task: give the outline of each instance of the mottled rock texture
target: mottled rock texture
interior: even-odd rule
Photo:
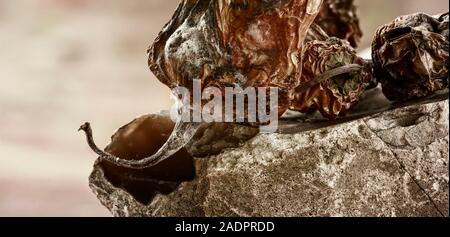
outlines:
[[[127,192],[112,185],[105,177],[102,169],[96,166],[90,178],[90,186],[102,203],[116,216],[449,216],[449,177],[448,160],[449,136],[448,101],[441,102],[399,109],[338,126],[293,135],[281,134],[258,135],[238,148],[228,149],[218,155],[195,160],[197,176],[193,181],[183,183],[173,192],[168,195],[158,195],[149,203],[140,203]]]

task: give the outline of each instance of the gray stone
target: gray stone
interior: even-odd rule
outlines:
[[[105,177],[102,169],[97,165],[90,177],[90,186],[101,202],[116,216],[449,216],[448,185],[449,138],[448,101],[441,102],[399,109],[337,126],[292,135],[284,134],[260,134],[236,148],[230,148],[217,155],[195,160],[197,176],[193,181],[181,183],[175,191],[167,195],[156,195],[150,203],[139,203],[132,195],[121,189],[113,186]]]

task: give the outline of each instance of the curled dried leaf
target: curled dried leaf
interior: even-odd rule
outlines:
[[[296,89],[295,97],[291,104],[291,109],[302,112],[310,112],[318,110],[326,117],[332,119],[349,111],[359,101],[359,97],[372,82],[373,78],[371,72],[371,64],[356,55],[356,51],[345,41],[332,37],[325,41],[311,41],[306,44],[304,50],[303,73],[300,80],[303,85],[310,84],[314,86],[301,86]]]
[[[315,19],[315,23],[321,27],[329,36],[335,37],[349,41],[353,47],[357,47],[363,34],[361,29],[358,16],[356,11],[357,9],[354,3],[354,0],[325,0],[323,4],[320,12]]]
[[[404,101],[417,98],[425,97],[432,94],[436,91],[448,87],[449,59],[449,43],[448,39],[449,23],[449,18],[448,13],[435,17],[420,13],[400,17],[396,19],[391,23],[383,26],[378,29],[373,43],[373,58],[376,75],[383,87],[383,92],[388,99],[396,101]]]

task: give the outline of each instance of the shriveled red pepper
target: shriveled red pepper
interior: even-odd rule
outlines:
[[[431,16],[421,13],[396,18],[393,22],[383,26],[378,29],[372,47],[376,75],[383,87],[383,92],[388,99],[396,101],[404,101],[428,96],[439,90],[449,87],[449,42],[448,38],[449,34],[449,14],[447,13],[437,16]]]
[[[193,80],[197,79],[201,80],[202,89],[212,85],[220,87],[230,86],[249,87],[277,87],[282,99],[279,107],[280,115],[289,108],[289,103],[295,89],[300,85],[302,45],[308,30],[321,8],[322,0],[183,0],[180,4],[173,17],[160,33],[154,44],[149,50],[149,66],[159,80],[171,89],[180,86],[193,90]],[[193,123],[187,123],[180,120],[175,127],[173,133],[164,146],[154,155],[138,161],[125,160],[105,152],[97,147],[92,138],[91,129],[88,123],[81,127],[87,134],[89,145],[103,159],[120,166],[139,169],[155,165],[172,155],[189,142],[200,125]]]
[[[363,35],[360,25],[358,16],[354,2],[354,0],[324,0],[322,8],[315,20],[315,23],[321,27],[330,37],[335,37],[349,41],[352,47],[357,47]]]
[[[307,43],[304,48],[303,68],[303,72],[300,78],[301,86],[296,89],[295,96],[291,103],[291,109],[303,112],[310,112],[319,110],[323,116],[332,119],[349,111],[357,104],[362,94],[374,79],[371,73],[372,67],[371,63],[357,56],[356,52],[346,41],[331,37],[324,41],[314,40]],[[320,80],[321,76],[326,76]],[[335,69],[335,74],[332,73]]]

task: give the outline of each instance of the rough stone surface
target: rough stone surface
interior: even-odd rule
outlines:
[[[338,126],[293,135],[279,134],[259,135],[238,148],[226,150],[218,155],[196,160],[197,177],[194,181],[182,183],[176,191],[168,195],[158,195],[147,205],[138,202],[128,193],[111,185],[103,176],[103,171],[96,166],[90,178],[90,185],[102,203],[116,216],[449,216],[448,185],[449,138],[448,101],[404,108]]]

